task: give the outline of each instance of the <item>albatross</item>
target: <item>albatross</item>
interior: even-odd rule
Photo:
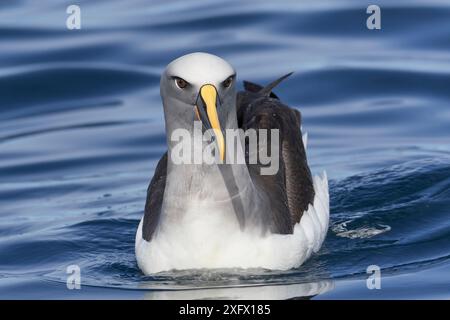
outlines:
[[[226,60],[212,54],[196,52],[181,57],[171,62],[161,75],[160,90],[163,104],[168,151],[159,160],[148,188],[144,215],[139,224],[136,234],[135,251],[138,265],[145,275],[172,270],[212,268],[262,268],[278,270],[287,270],[299,266],[321,247],[328,229],[329,219],[329,200],[327,174],[313,176],[309,170],[306,153],[306,136],[301,133],[301,115],[299,111],[282,103],[273,90],[279,83],[291,74],[286,75],[265,86],[244,81],[244,91],[236,92],[236,71]],[[250,138],[237,139],[234,146],[227,145],[229,130],[255,131],[268,130],[277,134],[257,138],[256,151],[252,149]],[[268,143],[276,139],[275,150],[264,150],[268,154],[277,154],[277,171],[269,174],[262,173],[267,164],[250,160],[253,154],[269,148]],[[182,129],[189,139],[195,136],[196,129],[209,134],[210,140],[202,138],[198,144],[181,144],[185,147],[180,154],[180,141],[172,137]],[[202,154],[211,153],[218,162],[176,161],[180,155],[188,155],[189,151]],[[233,150],[242,153],[244,161],[229,161]]]

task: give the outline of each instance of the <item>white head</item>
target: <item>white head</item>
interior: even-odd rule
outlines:
[[[227,61],[217,56],[211,54],[200,52],[188,54],[180,57],[171,62],[166,68],[164,72],[166,76],[177,77],[187,81],[191,86],[199,88],[206,84],[216,85],[218,89],[220,88],[222,83],[230,77],[235,76],[235,70]]]
[[[161,77],[160,88],[164,108],[167,137],[176,129],[183,128],[193,132],[194,120],[201,120],[205,129],[213,129],[222,154],[224,146],[223,130],[237,127],[236,110],[235,70],[230,64],[221,58],[211,54],[198,52],[183,56],[171,62],[166,68]]]

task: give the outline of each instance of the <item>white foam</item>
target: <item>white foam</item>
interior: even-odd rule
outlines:
[[[354,229],[348,229],[347,225],[354,220],[349,220],[332,226],[332,230],[337,236],[352,239],[365,238],[369,238],[391,230],[391,226],[387,225],[378,224],[377,226],[373,227],[362,227]]]
[[[188,205],[183,219],[173,224],[168,228],[159,229],[152,241],[148,242],[142,239],[142,219],[139,225],[136,236],[136,256],[139,267],[147,275],[162,271],[177,269],[222,268],[264,268],[278,270],[285,270],[298,267],[314,253],[319,250],[325,238],[329,223],[329,206],[328,181],[325,172],[322,176],[314,176],[313,180],[315,192],[314,202],[303,215],[300,222],[294,226],[294,233],[289,235],[272,234],[264,236],[251,232],[240,230],[234,219],[230,219],[230,215],[217,212],[205,211],[205,207],[194,204]]]

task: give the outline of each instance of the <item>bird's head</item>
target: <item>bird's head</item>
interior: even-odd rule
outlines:
[[[234,69],[228,62],[217,56],[211,54],[198,52],[185,55],[171,62],[166,68],[161,77],[160,87],[166,122],[166,129],[168,136],[173,130],[182,128],[192,132],[194,127],[194,121],[201,121],[204,129],[213,129],[223,161],[225,146],[224,129],[236,127],[236,97],[235,80],[236,74]]]

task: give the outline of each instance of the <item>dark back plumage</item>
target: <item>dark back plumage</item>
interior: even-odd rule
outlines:
[[[261,191],[266,193],[271,200],[273,219],[272,231],[278,233],[292,233],[293,226],[300,221],[303,213],[314,200],[314,190],[311,173],[308,164],[301,131],[301,115],[299,111],[289,107],[281,102],[277,96],[272,92],[273,88],[292,73],[290,73],[264,87],[250,82],[244,81],[245,91],[239,92],[237,97],[238,115],[238,126],[244,130],[251,129],[279,129],[280,142],[279,146],[280,164],[277,174],[264,176],[259,175],[260,164],[248,165],[252,178],[257,186],[261,186]]]

